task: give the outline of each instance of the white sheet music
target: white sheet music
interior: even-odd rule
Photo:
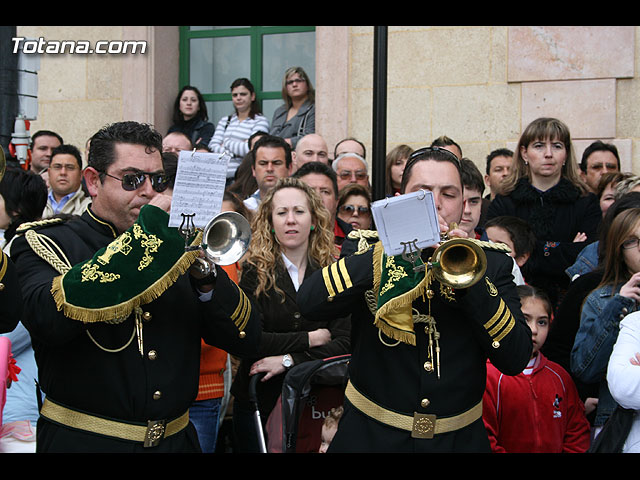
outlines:
[[[397,255],[402,254],[404,247],[401,242],[411,242],[415,240],[417,248],[423,249],[434,245],[440,241],[440,231],[437,212],[432,192],[424,190],[379,200],[372,203],[372,212],[378,234],[387,255]]]
[[[190,151],[180,151],[173,193],[169,223],[169,227],[180,227],[183,220],[182,213],[189,215],[194,213],[193,224],[198,228],[204,228],[210,220],[221,211],[223,195],[225,188],[227,165],[230,157],[225,154]]]

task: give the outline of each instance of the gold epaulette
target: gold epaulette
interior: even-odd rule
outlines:
[[[377,231],[373,230],[358,229],[354,229],[348,234],[347,238],[354,240],[358,240],[358,248],[356,254],[362,253],[366,251],[370,248],[373,243],[376,243],[379,239]]]
[[[16,230],[16,234],[23,234],[29,230],[37,230],[46,227],[63,223],[67,220],[61,217],[53,217],[51,218],[43,219],[31,222],[25,222],[20,225]]]
[[[509,246],[503,243],[499,242],[495,242],[485,241],[474,239],[468,239],[470,240],[478,245],[482,248],[486,250],[498,251],[499,252],[508,253],[512,252]]]

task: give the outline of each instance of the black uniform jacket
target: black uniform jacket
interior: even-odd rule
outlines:
[[[296,301],[296,291],[292,281],[281,261],[276,266],[276,283],[285,295],[284,299],[272,288],[266,294],[255,297],[257,279],[255,267],[249,264],[244,264],[240,285],[261,313],[262,327],[263,331],[260,346],[255,358],[242,359],[231,390],[237,400],[248,402],[248,394],[249,369],[257,359],[289,353],[292,357],[295,365],[312,360],[350,353],[350,318],[336,315],[329,315],[311,320],[302,315],[301,310]],[[282,389],[285,373],[258,384],[257,391],[260,411],[265,420],[273,408]],[[331,331],[331,340],[324,346],[309,348],[308,332],[324,327]],[[305,270],[304,284],[317,269],[310,261]]]
[[[230,318],[240,302],[240,291],[221,268],[217,268],[218,276],[211,301],[201,301],[188,273],[183,275],[157,299],[143,306],[143,355],[139,350],[136,338],[122,351],[109,352],[105,349],[117,350],[127,344],[134,331],[134,314],[120,324],[104,323],[85,323],[65,317],[57,308],[51,293],[52,278],[60,274],[35,253],[22,236],[14,241],[11,253],[19,272],[25,303],[23,322],[30,333],[38,367],[39,383],[44,393],[53,400],[74,409],[120,421],[146,424],[148,420],[173,419],[187,411],[198,392],[201,337],[207,343],[240,355],[254,353],[259,341],[260,330],[258,314],[253,308],[243,336]],[[120,440],[59,426],[41,417],[38,423],[37,451],[91,451],[95,452],[150,451],[199,451],[199,445],[192,424],[178,434],[166,438],[156,447],[144,449],[141,444]],[[109,244],[117,236],[113,226],[97,217],[89,210],[80,217],[76,217],[62,224],[39,229],[38,233],[45,235],[61,248],[71,265],[88,260],[101,248]]]
[[[509,375],[520,373],[528,362],[532,349],[531,332],[524,319],[511,273],[513,262],[504,252],[487,251],[486,277],[468,289],[455,291],[455,301],[444,299],[436,281],[431,285],[435,294],[431,302],[431,314],[435,317],[437,329],[440,333],[440,379],[435,371],[426,371],[428,340],[423,324],[415,324],[416,346],[397,342],[383,335],[373,323],[374,318],[365,300],[365,292],[373,286],[373,246],[365,252],[341,259],[344,268],[315,273],[300,288],[297,301],[304,315],[311,319],[340,314],[352,314],[352,358],[349,369],[350,381],[360,393],[383,408],[412,417],[415,412],[443,417],[458,415],[481,402],[486,384],[486,364],[487,358],[503,372]],[[340,452],[482,452],[491,450],[481,417],[466,427],[453,432],[437,434],[431,439],[413,439],[410,432],[382,424],[353,407],[347,398],[344,413],[329,451]],[[427,304],[420,298],[413,302],[413,307],[423,314],[427,314]],[[326,282],[330,282],[336,296],[329,297]],[[488,288],[487,279],[498,289]],[[496,315],[504,305],[508,310]],[[423,257],[428,258],[429,252],[425,250]]]
[[[15,265],[6,253],[0,251],[0,333],[7,333],[13,331],[20,319],[23,305],[22,298]]]

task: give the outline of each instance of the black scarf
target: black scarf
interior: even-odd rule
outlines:
[[[556,234],[554,231],[554,220],[556,213],[556,208],[575,203],[581,195],[580,190],[568,180],[563,178],[553,187],[544,192],[539,191],[531,185],[528,177],[523,177],[518,182],[511,195],[512,200],[520,207],[524,207],[529,211],[528,222],[539,239],[546,239],[553,238]]]

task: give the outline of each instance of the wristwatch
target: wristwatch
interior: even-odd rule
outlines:
[[[293,361],[291,356],[288,354],[283,355],[282,364],[286,369],[288,369],[293,365]]]

